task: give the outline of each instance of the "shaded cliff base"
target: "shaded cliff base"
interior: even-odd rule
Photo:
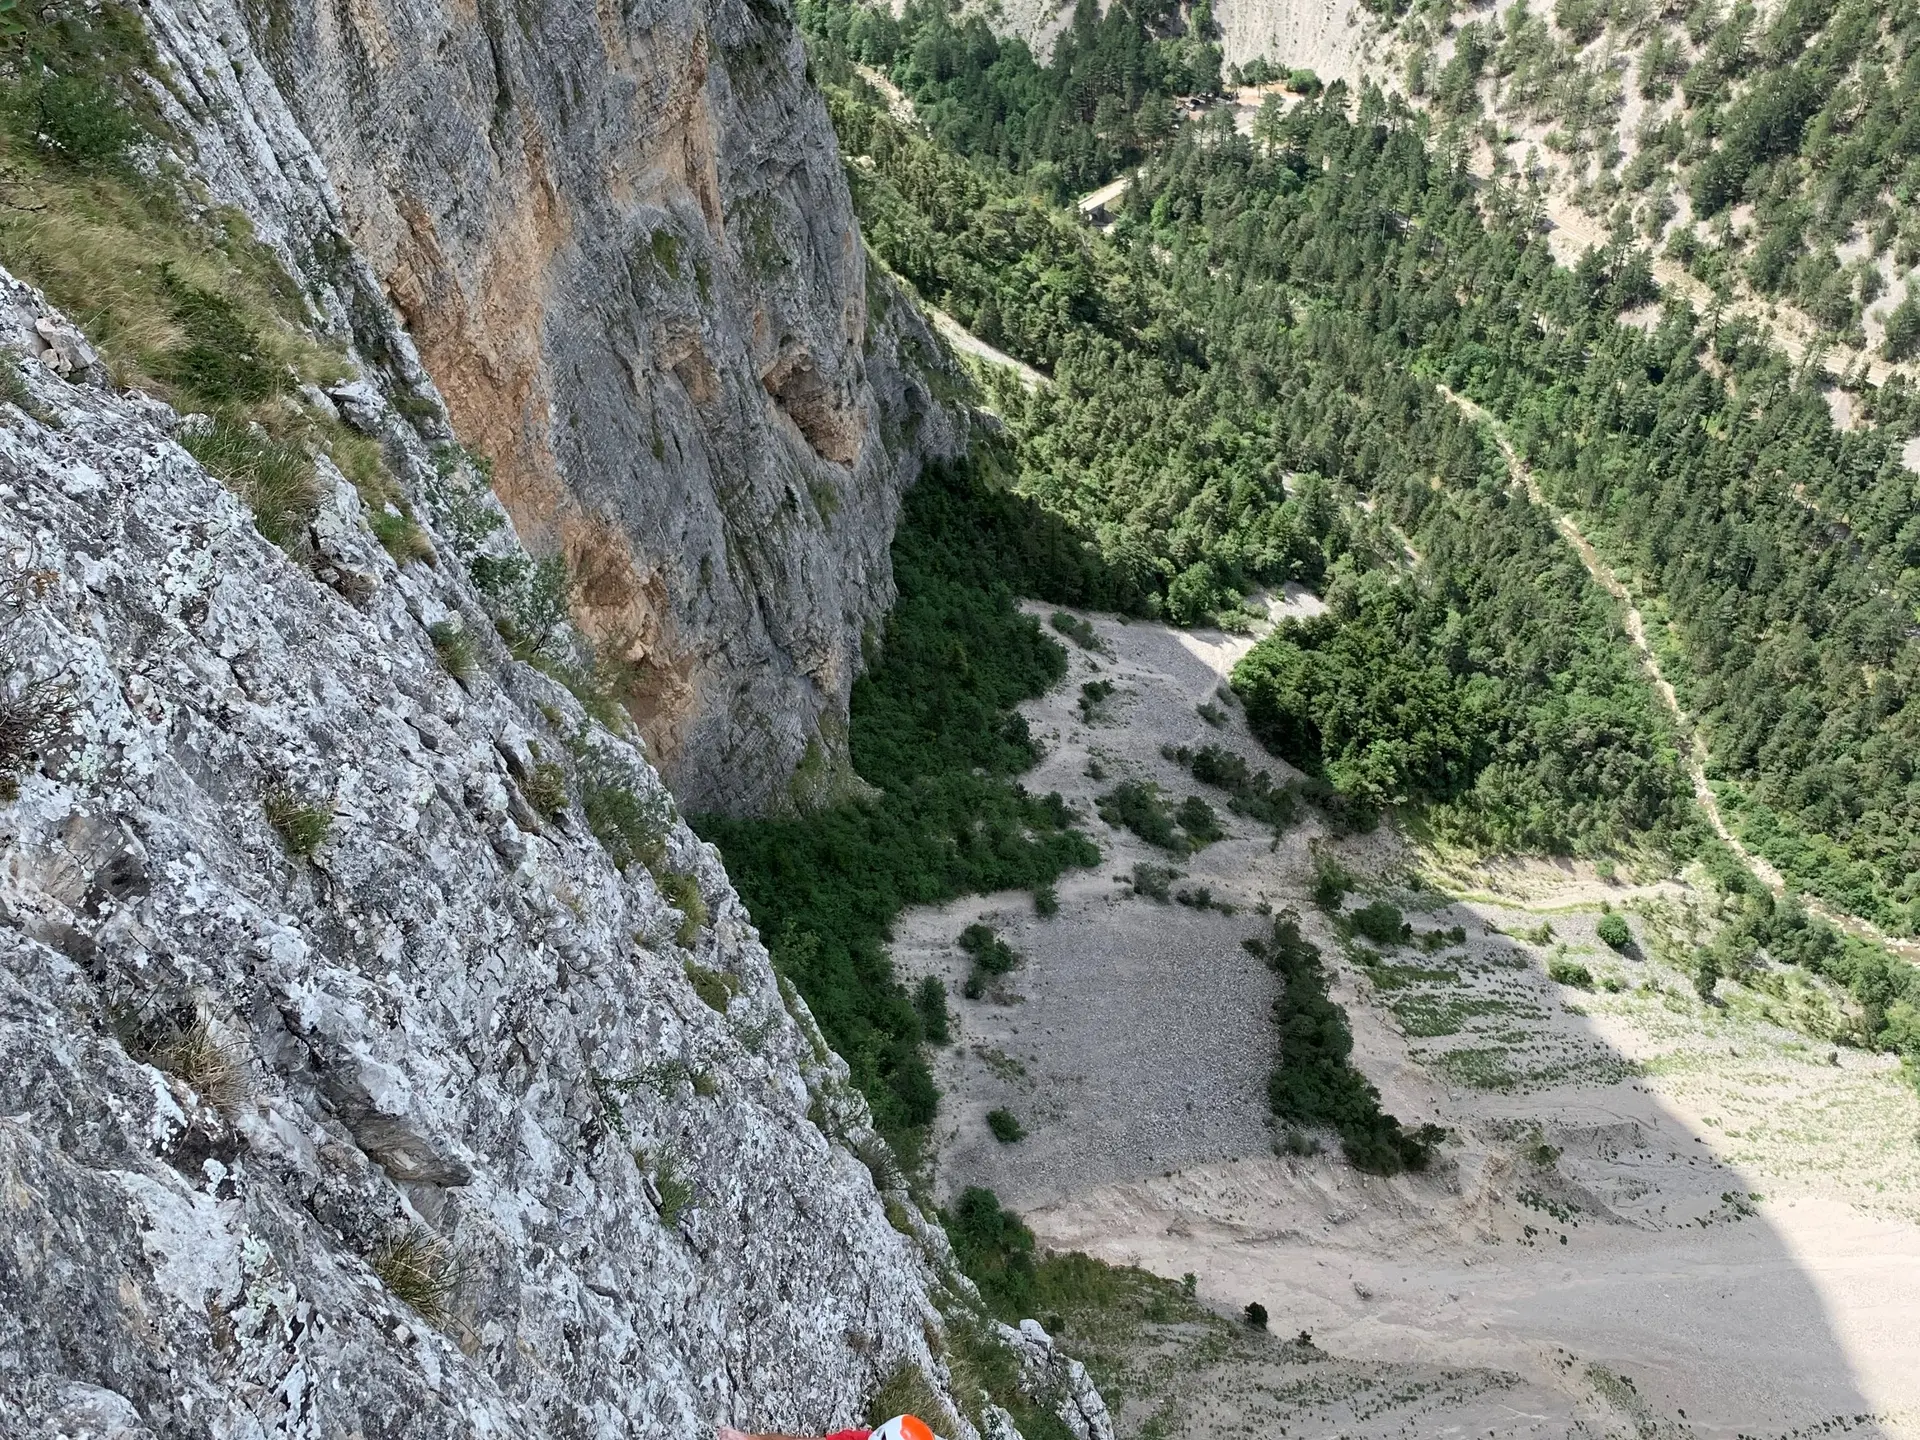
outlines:
[[[1063,1309],[1063,1343],[1089,1363],[1127,1438],[1295,1428],[1308,1433],[1662,1434],[1915,1433],[1920,1411],[1903,1339],[1920,1315],[1920,1102],[1892,1059],[1846,1047],[1849,1000],[1793,967],[1770,966],[1700,1002],[1691,965],[1723,898],[1702,875],[1613,875],[1540,863],[1491,865],[1420,851],[1387,833],[1336,841],[1311,820],[1280,835],[1225,811],[1223,792],[1200,784],[1161,747],[1216,744],[1282,776],[1217,690],[1246,638],[1092,615],[1067,679],[1022,710],[1048,753],[1025,783],[1063,794],[1103,846],[1102,864],[1057,885],[1058,913],[1041,917],[1027,892],[985,896],[903,916],[892,951],[905,976],[941,976],[952,998],[953,1038],[935,1069],[947,1098],[933,1165],[941,1194],[989,1185],[1050,1247],[1146,1267],[1133,1298]],[[1257,906],[1293,907],[1336,966],[1335,994],[1351,1015],[1358,1062],[1396,1115],[1451,1132],[1431,1173],[1383,1180],[1354,1173],[1331,1138],[1275,1127],[1265,1105],[1275,978],[1240,946],[1266,927]],[[1093,800],[1127,777],[1211,801],[1227,837],[1181,860],[1095,818]],[[1381,897],[1435,944],[1391,945],[1341,933],[1311,895],[1328,858],[1361,878],[1344,911]],[[976,1000],[961,993],[972,960],[954,942],[971,922],[991,924],[1025,960]],[[1178,870],[1168,889],[1201,904],[1160,903],[1137,891],[1136,864]],[[1632,939],[1618,951],[1597,934],[1605,914],[1626,919]],[[1249,1301],[1266,1308],[1271,1334],[1251,1334],[1239,1317]],[[1003,1144],[988,1120],[1008,1112],[1026,1136]],[[1081,684],[1115,685],[1087,720]]]

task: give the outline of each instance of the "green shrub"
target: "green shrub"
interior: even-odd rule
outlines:
[[[590,753],[583,753],[580,757],[583,810],[590,830],[617,868],[624,871],[637,862],[652,870],[664,859],[666,838],[672,823],[671,807],[663,795],[645,800],[625,782],[625,777],[596,762]]]
[[[988,1111],[986,1118],[988,1126],[996,1141],[1003,1144],[1015,1143],[1025,1138],[1026,1132],[1017,1117],[1003,1107]]]
[[[1556,956],[1548,960],[1547,969],[1550,978],[1560,984],[1573,988],[1591,991],[1595,985],[1590,969],[1584,964],[1564,957]]]
[[[1020,963],[1021,956],[990,927],[976,921],[962,931],[956,942],[959,948],[970,956],[975,966],[985,974],[1000,975],[1008,973]]]
[[[45,74],[17,88],[7,100],[10,124],[51,159],[84,173],[120,168],[140,132],[123,101],[90,77],[74,75]]]
[[[1598,937],[1601,941],[1617,951],[1625,951],[1632,943],[1632,935],[1627,921],[1619,913],[1610,911],[1601,916],[1596,927]]]
[[[993,1190],[975,1186],[966,1188],[952,1207],[942,1213],[943,1223],[962,1269],[979,1289],[983,1298],[996,1315],[1022,1317],[1033,1313],[1035,1294],[1034,1235],[1015,1214],[1002,1208]]]
[[[329,833],[333,816],[330,806],[308,805],[292,791],[277,787],[267,792],[262,802],[267,820],[280,837],[289,853],[300,858],[309,858],[319,849]]]
[[[1090,725],[1095,723],[1101,713],[1101,706],[1114,692],[1115,688],[1112,682],[1105,680],[1096,680],[1083,683],[1080,689],[1078,707],[1082,721]]]
[[[530,806],[542,817],[550,820],[556,819],[568,810],[572,802],[566,769],[556,762],[537,762],[522,782],[522,790]]]
[[[394,560],[403,564],[414,560],[432,565],[437,557],[432,544],[423,528],[410,516],[397,509],[380,506],[369,510],[368,525],[375,537]]]
[[[275,364],[262,335],[236,300],[185,281],[167,264],[161,266],[161,284],[176,323],[184,330],[183,340],[154,361],[157,375],[213,407],[257,404],[287,388],[286,367]]]
[[[682,912],[682,919],[675,936],[676,943],[685,948],[692,948],[708,919],[708,912],[696,878],[691,874],[675,872],[664,877],[660,883],[662,894],[674,907]]]
[[[1269,1103],[1276,1116],[1302,1126],[1328,1126],[1340,1134],[1347,1159],[1358,1169],[1379,1175],[1426,1168],[1441,1132],[1429,1125],[1410,1131],[1381,1110],[1379,1093],[1351,1063],[1352,1037],[1345,1012],[1329,998],[1319,950],[1300,934],[1297,915],[1288,910],[1276,918],[1263,956],[1281,979],[1281,993],[1273,1008],[1280,1032],[1280,1060],[1269,1082]]]
[[[1034,892],[1034,911],[1039,918],[1051,918],[1059,913],[1060,904],[1057,890],[1054,885],[1048,884],[1036,888]]]
[[[692,1181],[681,1172],[678,1158],[670,1148],[663,1148],[649,1159],[642,1151],[635,1159],[645,1167],[649,1167],[655,1190],[658,1195],[657,1212],[662,1223],[668,1229],[675,1228],[698,1196]]]
[[[1398,909],[1385,900],[1376,900],[1344,916],[1344,922],[1349,931],[1380,945],[1395,945],[1410,937],[1410,927]]]
[[[1189,849],[1197,850],[1224,838],[1226,833],[1213,809],[1201,797],[1189,796],[1183,800],[1175,813],[1175,818],[1186,834]]]
[[[429,636],[436,656],[449,675],[464,686],[470,683],[478,671],[478,657],[471,637],[459,623],[451,621],[438,621],[428,627]]]
[[[1314,876],[1311,897],[1315,905],[1324,910],[1337,911],[1346,893],[1353,889],[1356,883],[1355,878],[1338,860],[1317,850],[1313,854]]]
[[[922,1035],[931,1044],[944,1045],[950,1042],[951,1036],[946,986],[939,976],[929,975],[922,978],[914,993],[915,1008],[920,1018]]]
[[[1148,843],[1170,850],[1184,851],[1184,844],[1156,787],[1152,783],[1128,780],[1096,799],[1096,807],[1100,818],[1108,824],[1130,830]]]
[[[1210,744],[1195,752],[1183,748],[1171,751],[1167,757],[1187,766],[1197,781],[1229,791],[1229,810],[1270,826],[1280,833],[1301,819],[1301,807],[1294,786],[1276,786],[1267,770],[1253,771],[1243,759],[1219,746]]]
[[[1065,611],[1055,611],[1050,618],[1052,628],[1071,639],[1076,645],[1085,650],[1098,651],[1102,648],[1096,632],[1090,622]]]
[[[1715,990],[1722,973],[1719,959],[1713,950],[1704,948],[1696,953],[1693,980],[1696,993],[1704,1003],[1715,1003]]]
[[[1176,873],[1169,868],[1148,863],[1139,863],[1134,866],[1131,879],[1133,893],[1145,896],[1161,903],[1169,903],[1170,884]]]
[[[299,548],[307,525],[319,508],[312,463],[298,444],[275,440],[243,421],[223,414],[201,429],[183,430],[178,440],[183,448],[248,504],[261,536],[290,553]]]

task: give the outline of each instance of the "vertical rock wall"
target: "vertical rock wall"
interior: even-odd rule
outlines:
[[[152,0],[147,16],[169,73],[155,91],[185,134],[216,198],[241,206],[305,281],[330,325],[353,330],[361,354],[394,384],[422,366],[444,397],[454,436],[491,462],[494,487],[532,551],[565,553],[576,580],[576,618],[603,654],[627,662],[626,699],[661,770],[689,808],[784,809],[795,803],[790,777],[813,746],[809,775],[844,773],[846,704],[863,637],[893,597],[888,552],[901,492],[925,451],[952,448],[952,427],[915,374],[938,350],[906,308],[890,307],[901,325],[868,328],[870,277],[825,108],[806,79],[802,42],[781,0],[332,0],[309,8],[275,0]],[[389,341],[388,307],[406,325],[406,342]]]

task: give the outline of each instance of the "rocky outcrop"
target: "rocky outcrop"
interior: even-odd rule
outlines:
[[[1049,1407],[1077,1440],[1115,1440],[1111,1413],[1083,1364],[1059,1350],[1045,1328],[1036,1320],[1026,1319],[1017,1328],[1001,1324],[997,1328],[1000,1339],[1021,1361],[1023,1390],[1035,1401]]]
[[[602,653],[623,662],[625,699],[660,770],[689,808],[786,809],[802,799],[789,782],[804,758],[809,777],[845,775],[845,707],[866,634],[893,598],[888,551],[901,492],[925,452],[951,449],[955,432],[916,371],[938,352],[909,307],[868,305],[887,283],[868,271],[829,121],[804,72],[804,50],[783,0],[543,0],[543,4],[390,0],[311,6],[219,0],[153,0],[144,7],[164,68],[152,89],[216,199],[240,207],[308,288],[325,327],[351,338],[372,373],[402,393],[430,374],[458,440],[491,462],[494,487],[532,551],[565,554],[574,573],[576,618]]]
[[[37,722],[8,730],[0,866],[0,1434],[12,1436],[700,1437],[715,1420],[800,1431],[856,1421],[873,1389],[908,1366],[941,1387],[943,1241],[900,1192],[882,1195],[854,1149],[870,1141],[864,1109],[797,998],[782,989],[714,853],[688,830],[638,748],[588,718],[568,692],[505,654],[442,533],[440,563],[394,561],[368,531],[355,491],[328,465],[304,565],[260,538],[247,510],[176,443],[181,420],[157,402],[96,387],[71,328],[0,273],[0,363],[15,375],[0,406],[0,711]],[[452,475],[376,395],[346,395],[362,422],[379,426],[410,491],[465,482],[465,505],[493,503],[464,467]]]

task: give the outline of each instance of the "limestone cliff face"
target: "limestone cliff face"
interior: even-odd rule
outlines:
[[[602,653],[628,661],[627,701],[662,772],[689,808],[786,808],[799,762],[812,777],[844,769],[845,706],[865,633],[892,600],[888,551],[900,495],[924,448],[950,448],[951,429],[897,353],[902,343],[934,355],[925,334],[869,333],[869,278],[825,107],[805,79],[802,43],[781,0],[364,0],[316,5],[155,0],[146,9],[170,76],[157,87],[218,198],[241,206],[305,281],[333,327],[353,329],[361,356],[404,387],[416,359],[437,385],[458,439],[491,462],[495,489],[535,553],[564,552],[576,577],[576,617]],[[410,346],[384,346],[380,313],[391,303],[409,331]]]
[[[66,698],[0,814],[0,1436],[665,1437],[696,1440],[717,1420],[798,1431],[857,1421],[867,1396],[905,1364],[945,1387],[937,1287],[960,1296],[943,1239],[901,1191],[882,1197],[868,1167],[888,1174],[860,1103],[796,997],[784,994],[714,852],[687,829],[638,749],[589,720],[569,693],[506,655],[458,564],[396,563],[369,533],[354,490],[329,465],[309,563],[296,563],[258,536],[248,512],[174,441],[183,421],[163,404],[60,378],[33,354],[49,350],[82,382],[85,349],[30,291],[0,271],[0,363],[21,375],[0,420],[0,700]],[[409,487],[453,483],[397,413],[362,401]],[[434,641],[464,627],[475,663],[456,680]],[[621,870],[605,844],[609,795],[631,842]]]

